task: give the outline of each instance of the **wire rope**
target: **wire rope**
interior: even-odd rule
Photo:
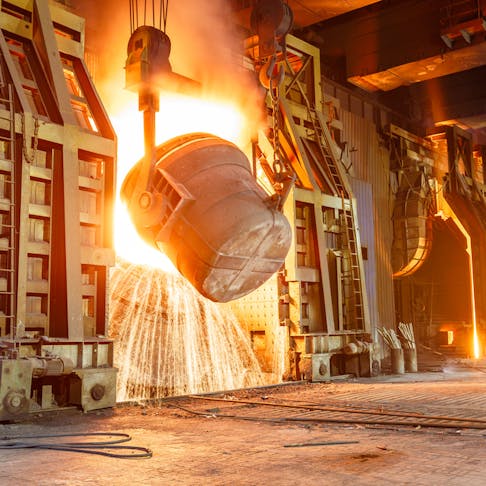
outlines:
[[[164,33],[166,32],[167,20],[168,12],[169,0],[161,0],[161,10],[163,18],[163,29],[162,29]]]
[[[141,20],[143,16],[143,24],[147,26],[147,21],[150,21],[150,10],[151,8],[152,25],[155,29],[157,26],[157,6],[155,0],[152,0],[151,5],[145,0],[143,4],[143,12],[140,12],[138,0],[129,0],[129,10],[130,32],[133,33],[139,26],[139,15]],[[158,29],[166,33],[169,0],[160,0],[158,7]]]
[[[141,458],[148,458],[152,457],[152,451],[145,447],[140,446],[120,445],[131,440],[131,436],[125,433],[109,432],[99,432],[95,433],[52,434],[43,434],[27,436],[7,437],[0,437],[0,450],[35,449],[43,449],[92,454],[115,458],[124,458],[128,459]],[[102,441],[64,442],[53,443],[46,441],[39,441],[39,439],[51,439],[68,438],[71,437],[106,437],[111,439]]]
[[[130,33],[133,33],[133,15],[132,0],[129,0],[129,9]]]

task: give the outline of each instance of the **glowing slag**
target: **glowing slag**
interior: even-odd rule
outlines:
[[[258,362],[253,352],[249,338],[228,308],[214,303],[204,298],[179,274],[148,266],[131,264],[120,260],[112,270],[110,282],[110,303],[111,307],[110,336],[116,339],[114,362],[118,369],[117,388],[117,401],[138,399],[159,398],[167,396],[242,388],[263,385],[264,381]]]

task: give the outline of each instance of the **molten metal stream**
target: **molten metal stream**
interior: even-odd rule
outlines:
[[[473,264],[473,256],[472,251],[471,238],[467,230],[462,224],[460,220],[443,196],[442,197],[443,191],[440,191],[441,196],[438,201],[439,205],[439,209],[445,217],[452,218],[455,224],[466,240],[466,250],[468,261],[468,268],[470,287],[471,321],[472,319],[473,335],[472,349],[474,358],[477,359],[481,357],[480,345],[477,327],[476,305],[475,298],[475,286]]]

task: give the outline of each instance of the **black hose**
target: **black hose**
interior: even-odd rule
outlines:
[[[20,439],[37,439],[50,438],[73,437],[88,437],[93,436],[98,437],[102,436],[115,437],[120,437],[116,440],[111,440],[104,442],[84,442],[81,444],[95,444],[100,445],[117,444],[130,441],[131,440],[131,436],[125,433],[111,433],[95,432],[93,433],[84,433],[62,434],[43,434],[27,436],[13,437],[0,437],[0,441],[6,441]],[[71,443],[63,443],[65,446]],[[75,443],[76,445],[79,443]]]
[[[152,457],[152,451],[145,447],[136,446],[118,445],[122,443],[132,440],[128,434],[122,433],[77,433],[73,434],[47,434],[12,437],[0,437],[0,441],[7,443],[0,444],[0,449],[6,450],[25,449],[44,449],[71,452],[76,452],[100,455],[115,458],[123,458],[127,459],[138,458],[148,458]],[[114,439],[102,441],[78,442],[62,442],[58,444],[40,441],[28,441],[31,439],[43,439],[73,437],[93,437],[118,437]],[[102,449],[108,449],[112,451],[124,451],[127,453],[117,453],[108,451]]]

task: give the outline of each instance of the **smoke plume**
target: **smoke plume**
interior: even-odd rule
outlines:
[[[262,94],[255,81],[253,73],[242,67],[243,39],[237,32],[230,8],[225,0],[185,0],[169,2],[166,30],[172,45],[170,60],[174,72],[190,78],[201,84],[202,95],[206,98],[214,97],[237,105],[244,111],[249,122],[258,125],[261,116]],[[130,34],[130,13],[129,2],[120,3],[116,0],[99,1],[95,0],[73,0],[73,6],[77,14],[86,19],[86,46],[89,58],[88,66],[93,73],[96,85],[106,109],[110,114],[115,104],[119,106],[120,100],[125,99],[132,104],[137,104],[136,94],[125,91],[125,80],[124,65],[127,57],[126,48]],[[155,15],[152,14],[152,2],[140,2],[138,4],[138,25],[143,25],[145,16],[145,24],[159,26],[159,7],[155,6]],[[149,9],[144,16],[144,4]]]

